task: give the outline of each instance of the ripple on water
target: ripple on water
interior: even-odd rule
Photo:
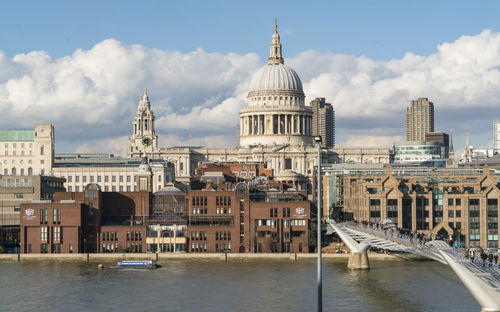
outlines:
[[[2,279],[2,290],[0,294],[1,310],[10,311],[276,311],[308,311],[315,310],[317,300],[316,285],[316,263],[312,261],[299,261],[199,262],[170,261],[158,270],[145,270],[97,269],[96,264],[55,262],[0,262],[0,275]],[[325,262],[323,270],[323,311],[481,311],[479,306],[449,268],[436,262],[405,262],[371,261],[372,269],[367,271],[347,270],[345,262]]]

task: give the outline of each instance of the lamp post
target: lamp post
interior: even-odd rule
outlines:
[[[322,231],[321,224],[321,144],[322,140],[321,136],[316,136],[314,139],[318,146],[317,174],[318,175],[317,180],[317,250],[318,254],[317,259],[317,311],[322,312],[322,261],[321,238]]]

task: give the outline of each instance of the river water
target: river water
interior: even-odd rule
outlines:
[[[0,262],[0,311],[316,311],[316,261],[231,261],[227,262],[209,261],[183,261],[177,260],[164,263],[162,268],[154,270],[128,270],[107,268],[99,270],[96,263],[52,262]],[[323,311],[481,311],[480,307],[448,266],[435,262],[371,261],[371,271],[349,271],[345,261],[329,261],[323,263]]]

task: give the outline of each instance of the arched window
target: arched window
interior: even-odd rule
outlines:
[[[24,176],[24,168],[21,168],[20,171],[20,175],[23,176]]]
[[[145,120],[144,122],[145,126],[144,128],[147,132],[148,128],[148,120]]]
[[[16,169],[17,168],[13,167],[11,173],[13,174],[11,175],[16,175]]]
[[[30,175],[30,177],[33,173],[33,171],[31,167],[29,167],[28,170],[28,175]]]
[[[40,148],[40,155],[44,155],[44,147],[43,144]]]
[[[181,161],[179,167],[180,171],[183,171],[183,164]]]

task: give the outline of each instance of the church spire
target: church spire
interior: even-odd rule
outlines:
[[[272,38],[272,40],[270,46],[270,56],[268,60],[268,64],[283,64],[284,62],[282,55],[282,46],[280,42],[280,37],[278,33],[278,30],[277,19],[275,19],[274,32]]]

